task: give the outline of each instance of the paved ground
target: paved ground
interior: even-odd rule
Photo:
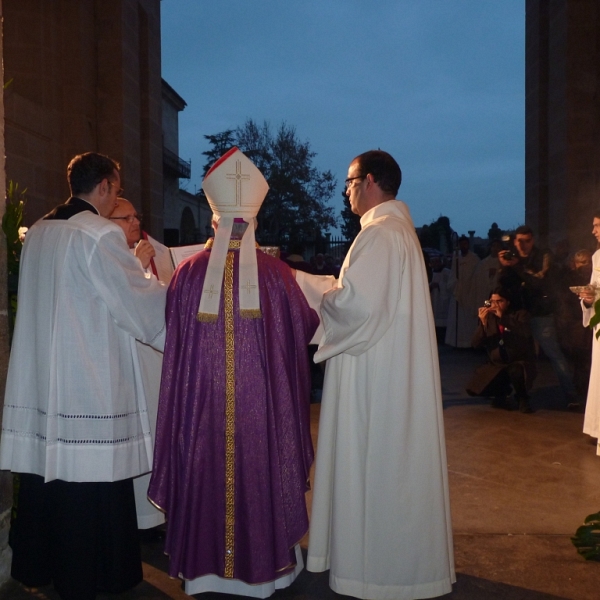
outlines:
[[[467,398],[463,386],[482,356],[469,350],[456,350],[441,346],[440,351],[457,575],[457,582],[446,600],[600,600],[600,563],[587,562],[580,558],[569,539],[586,515],[600,510],[600,460],[590,439],[581,433],[583,416],[565,411],[557,382],[547,363],[542,362],[532,397],[533,415],[491,409],[483,400]],[[143,544],[145,581],[129,594],[118,596],[98,596],[102,600],[159,600],[187,598],[178,582],[165,575],[166,563],[160,540]],[[327,575],[303,572],[292,586],[271,596],[275,600],[292,599],[313,600],[340,597],[328,588]],[[0,600],[57,600],[52,588],[44,588],[36,594],[27,593],[12,581],[0,591]],[[228,600],[226,595],[204,594],[196,596],[205,600]],[[319,405],[313,405],[313,435],[317,432]]]

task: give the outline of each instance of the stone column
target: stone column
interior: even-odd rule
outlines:
[[[590,233],[593,210],[597,207],[600,196],[600,63],[600,4],[595,0],[526,0],[526,121],[525,125],[526,145],[525,153],[526,173],[526,223],[532,227],[541,246],[552,246],[567,237],[573,249],[596,246]]]
[[[12,504],[12,475],[8,472],[0,472],[0,585],[7,581],[10,573],[11,553],[8,543],[8,533],[10,525],[10,516]],[[6,241],[3,232],[0,236],[0,389],[4,392],[9,352],[8,335],[8,306]],[[6,187],[5,164],[3,88],[0,88],[0,188],[3,198]],[[4,82],[3,61],[3,29],[0,27],[0,81]],[[0,220],[4,214],[5,210],[5,204],[3,200],[0,204]],[[0,22],[2,22],[2,0],[0,0]]]

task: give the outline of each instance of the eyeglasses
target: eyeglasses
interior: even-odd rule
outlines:
[[[130,224],[134,222],[134,220],[141,222],[143,218],[143,215],[139,214],[135,214],[126,216],[118,217],[109,217],[109,220],[124,220],[128,223]]]
[[[365,179],[365,176],[357,176],[355,177],[347,178],[345,181],[345,186],[346,190],[349,189],[350,186],[353,181],[359,179]]]
[[[123,195],[124,189],[123,188],[119,188],[117,191],[117,196],[119,197]],[[115,185],[114,182],[110,181],[107,178],[107,182],[111,189]]]
[[[497,300],[491,300],[489,301],[490,305],[498,305],[503,304],[508,301],[505,299],[501,299]]]

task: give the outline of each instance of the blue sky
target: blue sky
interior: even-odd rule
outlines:
[[[277,127],[283,121],[295,127],[299,139],[310,142],[318,169],[332,171],[340,184],[332,202],[338,213],[342,206],[341,191],[349,162],[357,154],[376,147],[392,153],[403,170],[403,183],[398,196],[409,205],[416,227],[431,222],[443,214],[450,218],[451,226],[461,234],[471,230],[484,237],[494,220],[503,229],[516,227],[524,221],[524,0],[311,0],[284,2],[280,0],[162,0],[162,76],[188,103],[180,118],[180,157],[192,161],[192,179],[183,183],[191,193],[200,188],[206,141],[203,136],[241,125],[249,118]]]

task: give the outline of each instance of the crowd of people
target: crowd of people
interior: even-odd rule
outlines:
[[[493,406],[510,409],[514,406],[507,397],[513,392],[519,409],[526,413],[532,412],[528,394],[535,377],[535,363],[541,354],[546,356],[558,378],[567,409],[584,411],[590,375],[592,347],[592,331],[583,325],[581,299],[569,288],[589,284],[592,273],[592,253],[585,248],[571,253],[565,243],[558,244],[555,253],[536,246],[533,229],[523,224],[506,241],[492,240],[489,245],[489,254],[481,260],[470,248],[469,239],[464,236],[458,240],[458,247],[447,267],[440,256],[430,258],[430,293],[439,341],[458,348],[486,348],[489,361],[480,367],[466,387],[470,394],[491,397]]]

